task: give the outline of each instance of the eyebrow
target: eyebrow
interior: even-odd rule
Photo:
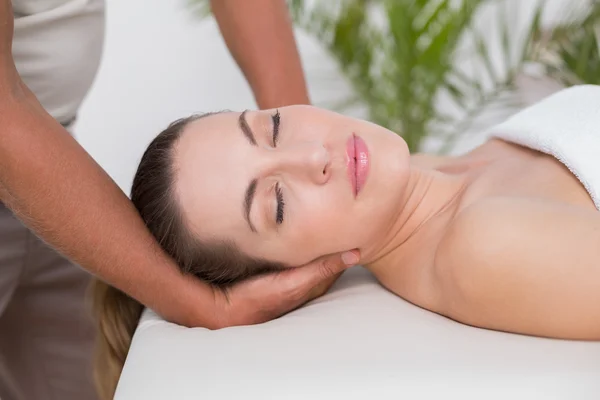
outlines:
[[[242,132],[247,139],[250,143],[252,145],[257,147],[257,143],[255,139],[255,136],[248,123],[246,119],[246,115],[247,109],[240,114],[238,121],[239,126]]]
[[[249,184],[245,192],[243,203],[244,217],[249,227],[252,232],[257,232],[257,231],[250,218],[250,213],[255,196],[258,181],[254,178]],[[251,129],[245,117],[247,110],[246,110],[240,114],[238,121],[239,126],[243,134],[253,147],[257,145],[254,134]]]

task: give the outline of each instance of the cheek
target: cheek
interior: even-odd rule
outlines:
[[[311,141],[318,141],[327,142],[332,134],[339,133],[339,129],[337,129],[335,124],[332,124],[330,120],[326,120],[324,121],[318,118],[311,117],[307,117],[299,120],[300,122],[290,126],[288,131],[291,138],[300,142]]]
[[[354,236],[350,205],[341,200],[336,201],[335,196],[317,195],[298,202],[296,212],[288,227],[289,239],[293,246],[302,251],[303,255],[310,260],[320,257],[324,255],[346,250],[350,246],[354,245],[352,240]]]

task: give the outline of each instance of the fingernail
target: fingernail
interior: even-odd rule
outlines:
[[[341,258],[344,263],[349,266],[355,265],[359,261],[359,257],[356,253],[349,251],[343,253]]]

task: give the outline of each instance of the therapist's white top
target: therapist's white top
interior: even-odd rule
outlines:
[[[15,17],[15,30],[13,44],[13,55],[16,66],[24,82],[32,90],[46,110],[61,123],[66,124],[73,120],[93,81],[99,65],[103,47],[104,31],[104,0],[12,0]]]

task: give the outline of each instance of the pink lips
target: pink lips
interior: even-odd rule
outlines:
[[[365,142],[357,135],[354,134],[348,139],[346,148],[347,158],[347,171],[353,190],[355,196],[357,196],[360,191],[364,186],[368,175],[369,167],[369,163],[370,163],[368,150]]]

